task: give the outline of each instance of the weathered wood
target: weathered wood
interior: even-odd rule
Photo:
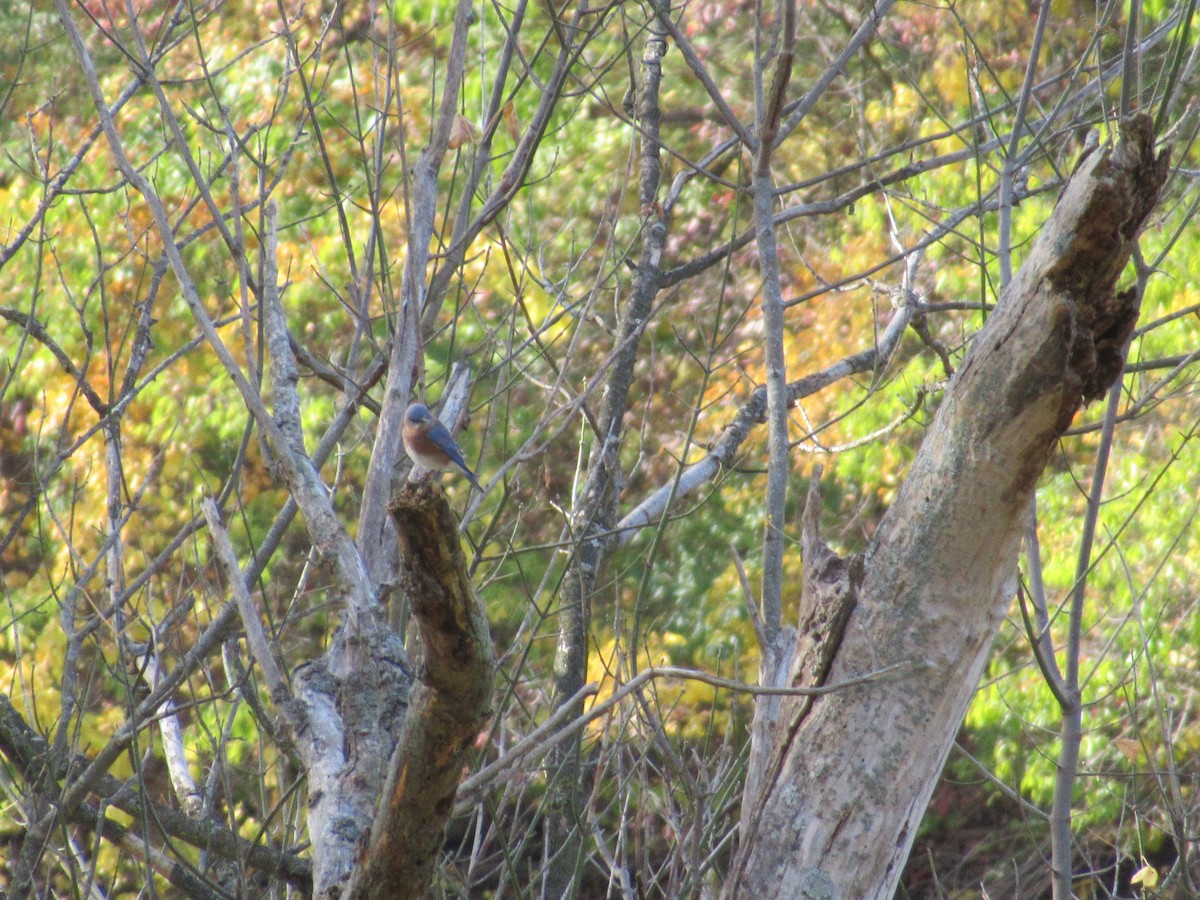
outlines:
[[[421,642],[421,663],[389,770],[387,784],[372,828],[363,877],[351,896],[389,898],[420,898],[427,893],[469,747],[488,716],[493,680],[494,663],[488,624],[467,572],[455,518],[440,487],[429,482],[404,485],[389,506],[400,542],[400,585],[408,599]]]
[[[731,897],[891,899],[922,816],[1016,585],[1016,563],[1024,513],[1039,475],[1083,400],[1100,396],[1120,374],[1122,351],[1138,314],[1135,294],[1114,288],[1168,171],[1167,153],[1155,157],[1150,120],[1141,115],[1125,123],[1121,144],[1112,152],[1094,153],[1077,169],[1021,268],[953,380],[908,477],[863,557],[861,580],[850,565],[842,574],[855,603],[829,668],[806,675],[838,682],[897,662],[904,666],[895,676],[794,706],[793,727],[779,729],[779,763],[755,808],[743,810],[743,842],[725,894]],[[820,556],[815,567],[805,562],[806,595],[815,594],[813,582],[842,572],[814,546]]]
[[[761,683],[775,687],[824,687],[828,673],[839,648],[856,601],[857,589],[862,574],[861,555],[842,560],[818,536],[822,466],[815,466],[811,477],[802,520],[803,585],[797,628],[782,628],[774,647],[761,648],[767,662],[761,673]],[[756,704],[750,761],[743,793],[743,808],[759,812],[777,780],[784,752],[816,698],[801,696],[769,696],[760,698]],[[744,840],[752,841],[759,819],[751,815],[743,821]]]
[[[811,479],[802,524],[803,583],[795,654],[790,681],[793,687],[822,687],[845,634],[846,626],[855,607],[858,587],[862,574],[862,559],[858,554],[845,559],[837,556],[819,536],[818,525],[820,506],[819,484],[822,470],[817,466]],[[793,730],[811,707],[811,698],[798,697],[793,712]]]

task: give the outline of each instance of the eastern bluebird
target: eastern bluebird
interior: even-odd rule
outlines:
[[[429,410],[424,404],[414,403],[406,409],[402,434],[405,450],[414,463],[425,469],[437,471],[452,469],[466,476],[472,485],[482,492],[482,488],[473,472],[468,468],[458,446],[449,431]]]

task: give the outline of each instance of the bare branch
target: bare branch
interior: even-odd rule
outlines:
[[[293,698],[276,659],[276,647],[269,642],[262,624],[259,611],[243,579],[231,541],[221,521],[219,512],[211,498],[205,497],[200,504],[212,538],[218,561],[224,571],[245,629],[249,646],[263,674],[271,699],[286,714]],[[290,726],[295,730],[297,723],[293,721]]]

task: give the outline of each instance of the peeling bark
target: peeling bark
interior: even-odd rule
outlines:
[[[777,766],[759,792],[761,801],[743,810],[743,838],[725,896],[892,898],[916,831],[1015,587],[1023,516],[1035,485],[1058,440],[1084,401],[1101,395],[1120,374],[1120,351],[1138,315],[1136,296],[1114,288],[1168,172],[1168,153],[1155,157],[1150,119],[1140,115],[1124,123],[1122,142],[1111,152],[1094,153],[1078,167],[1024,263],[954,379],[910,473],[861,561],[861,577],[854,574],[855,562],[838,566],[805,531],[805,598],[820,596],[823,581],[853,595],[853,608],[826,672],[806,666],[798,645],[792,678],[840,681],[899,662],[898,675],[816,699],[787,700],[782,716],[795,727],[777,729]]]
[[[470,580],[459,541],[458,524],[440,487],[430,483],[404,485],[389,507],[400,540],[401,586],[409,600],[421,642],[422,660],[389,769],[387,782],[372,829],[363,878],[348,895],[357,897],[420,898],[428,891],[469,748],[489,715],[494,666],[489,627]]]
[[[771,687],[825,687],[830,667],[844,636],[847,623],[855,607],[857,590],[862,576],[862,556],[841,559],[820,539],[818,531],[821,467],[816,466],[810,481],[802,522],[803,587],[797,628],[782,629],[773,654]],[[777,782],[783,752],[811,708],[815,698],[775,696],[760,699],[755,718],[750,762],[743,794],[743,809],[761,810],[765,799]],[[751,837],[758,824],[757,816],[745,819],[744,833]]]

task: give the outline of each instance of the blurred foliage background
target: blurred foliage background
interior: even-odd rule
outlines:
[[[115,169],[76,58],[50,5],[0,5],[0,379],[0,681],[15,707],[43,735],[64,734],[79,753],[102,745],[146,688],[130,647],[151,642],[174,665],[226,599],[197,513],[203,493],[232,498],[231,533],[250,559],[286,501],[247,412],[183,303],[146,208]],[[316,0],[228,0],[181,4],[82,2],[70,8],[86,39],[126,151],[168,204],[179,247],[207,308],[248,373],[264,371],[246,271],[260,272],[262,196],[278,205],[284,305],[304,367],[303,410],[310,450],[389,342],[409,219],[406,173],[425,143],[440,91],[454,6],[442,0],[334,5]],[[930,340],[909,334],[886,370],[841,381],[793,409],[792,522],[814,463],[825,466],[824,533],[841,553],[862,550],[899,486],[948,379],[999,295],[996,191],[1037,13],[1032,4],[900,3],[775,157],[781,208],[796,211],[779,229],[790,380],[871,347],[890,317],[906,254],[932,234],[916,279]],[[646,211],[637,205],[638,132],[625,109],[650,7],[611,6],[560,102],[525,185],[505,212],[474,241],[426,335],[423,394],[436,403],[453,364],[472,370],[471,417],[459,441],[489,491],[482,499],[447,479],[501,663],[493,726],[477,743],[481,766],[548,714],[558,584],[592,432],[577,413],[548,418],[597,385],[605,369]],[[1177,176],[1141,244],[1153,275],[1130,353],[1084,621],[1085,736],[1075,813],[1081,859],[1100,873],[1091,897],[1114,894],[1119,859],[1169,872],[1196,828],[1200,769],[1200,550],[1197,430],[1200,285],[1194,101],[1169,107]],[[623,513],[703,456],[764,376],[755,245],[735,240],[752,227],[747,156],[732,151],[694,168],[728,131],[674,45],[664,59],[661,130],[667,184],[679,183],[662,269],[670,274],[647,328],[623,450]],[[758,656],[733,550],[757,585],[766,461],[765,428],[744,443],[738,464],[620,548],[605,568],[593,609],[588,675],[606,696],[640,669],[669,663],[754,682]],[[906,877],[905,896],[1040,895],[1060,717],[1014,605],[932,804]],[[701,683],[657,681],[648,717],[618,712],[592,725],[594,818],[651,896],[697,894],[716,877],[736,815],[751,699]],[[1053,0],[1031,116],[1072,109],[1039,134],[1012,220],[1016,262],[1050,211],[1091,127],[1108,140],[1121,79],[1094,81],[1119,56],[1127,24],[1123,6]],[[214,813],[246,837],[290,845],[304,840],[304,790],[246,702],[227,650],[196,671],[178,697],[192,769],[218,782]],[[435,254],[445,249],[482,131],[494,134],[483,183],[499,180],[552,61],[550,6],[530,6],[520,42],[525,65],[500,122],[480,121],[505,26],[498,7],[479,3],[460,112],[476,133],[443,160]],[[521,891],[545,774],[532,764],[456,820],[437,889],[449,897]],[[299,521],[255,584],[291,666],[319,652],[337,623],[337,599]],[[1103,403],[1083,411],[1038,488],[1039,534],[1049,596],[1064,603],[1071,587]],[[679,12],[679,24],[740,117],[751,119],[752,3],[698,0]],[[1195,97],[1192,3],[1144,2],[1139,105],[1156,113],[1175,70],[1178,96]],[[857,3],[803,2],[795,84],[817,80],[864,12]],[[351,528],[369,463],[375,414],[364,404],[321,470]],[[130,91],[135,20],[199,169],[185,166],[149,89]],[[112,770],[165,801],[171,792],[150,731]],[[94,863],[110,896],[136,893],[138,864],[120,847],[102,846]],[[119,483],[125,561],[118,575],[107,558],[112,479]],[[80,658],[68,659],[61,617],[68,608],[95,626]],[[19,786],[5,774],[0,844],[18,840]],[[196,185],[205,182],[245,256],[237,259]],[[788,620],[797,614],[799,545],[787,555]],[[78,703],[64,719],[64,665],[78,673]],[[63,896],[76,892],[64,864],[46,878]],[[105,449],[104,430],[119,421],[119,466]],[[356,298],[366,264],[375,280],[365,304]],[[704,862],[688,881],[682,847]],[[734,241],[711,265],[683,268]],[[533,823],[528,833],[495,827],[502,821]]]

